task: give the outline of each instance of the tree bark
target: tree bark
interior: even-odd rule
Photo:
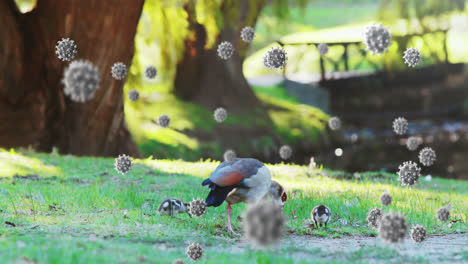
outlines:
[[[139,157],[141,156],[126,127],[123,108],[123,86],[125,82],[115,80],[111,77],[110,70],[113,63],[120,61],[129,66],[134,53],[134,39],[144,0],[115,0],[111,2],[99,0],[38,0],[37,6],[30,13],[20,14],[13,0],[1,0],[0,5],[0,22],[3,26],[0,32],[0,64],[3,69],[0,73],[0,145],[7,147],[34,145],[37,150],[49,152],[55,145],[63,153],[69,153],[77,155],[94,155],[113,156],[124,153]],[[74,59],[87,59],[99,68],[101,80],[100,87],[91,101],[84,103],[75,103],[63,94],[62,73],[69,63],[60,61],[55,54],[56,43],[63,37],[73,39],[78,47],[78,56]]]
[[[210,49],[205,48],[207,34],[204,26],[195,21],[195,9],[189,5],[184,6],[188,15],[189,26],[191,34],[186,40],[183,59],[178,63],[175,80],[175,94],[185,100],[191,101],[209,108],[215,108],[219,106],[226,107],[231,110],[251,109],[259,105],[259,101],[245,79],[242,69],[242,65],[249,45],[241,40],[240,31],[245,25],[254,27],[261,10],[266,4],[266,0],[239,0],[237,1],[224,1],[220,11],[223,17],[223,26],[219,33],[217,45],[223,41],[229,41],[234,45],[235,51],[232,57],[228,60],[224,60],[218,57],[216,45]]]

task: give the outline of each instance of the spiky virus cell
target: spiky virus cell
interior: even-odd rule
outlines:
[[[328,45],[324,43],[319,43],[321,44],[318,44],[317,48],[320,54],[321,56],[322,54],[322,56],[327,54],[329,50],[329,49]]]
[[[383,215],[383,214],[382,210],[378,208],[374,208],[369,211],[367,215],[367,219],[368,225],[374,229],[378,229],[379,225],[380,222]]]
[[[174,261],[173,264],[184,264],[184,261],[179,259],[178,259]]]
[[[408,161],[403,163],[403,164],[399,166],[399,171],[397,172],[398,176],[398,181],[400,182],[402,186],[411,186],[417,183],[419,179],[420,175],[421,168],[414,162],[410,161]]]
[[[228,60],[232,56],[234,52],[234,48],[231,42],[223,41],[218,45],[217,52],[219,57],[225,60]]]
[[[411,235],[412,240],[418,243],[419,243],[423,242],[426,238],[427,234],[426,228],[424,226],[420,225],[415,225],[411,230],[410,237]]]
[[[118,158],[116,158],[114,166],[115,166],[116,171],[124,175],[129,172],[132,166],[132,162],[130,156],[123,154],[124,155],[119,155]]]
[[[285,160],[289,159],[292,155],[292,148],[288,145],[284,145],[280,148],[279,152],[280,156],[283,160]]]
[[[163,114],[159,116],[157,121],[158,125],[165,128],[168,127],[170,123],[170,119],[168,115],[164,114]]]
[[[195,217],[199,217],[205,214],[206,208],[206,204],[204,200],[198,199],[194,200],[190,202],[188,207],[188,211],[190,215]]]
[[[124,63],[120,62],[115,62],[117,63],[114,63],[111,69],[111,73],[113,78],[117,80],[122,80],[126,77],[127,73],[128,72],[127,67]]]
[[[274,204],[270,201],[262,201],[249,207],[245,213],[244,217],[243,226],[246,238],[253,244],[260,247],[266,247],[279,241],[282,235],[285,222],[285,218],[280,207]]]
[[[153,66],[147,66],[144,73],[146,78],[149,79],[154,79],[156,77],[157,71],[155,67]]]
[[[227,150],[226,150],[223,156],[225,161],[230,162],[234,160],[237,156],[235,152],[233,150],[229,149]]]
[[[129,100],[133,102],[137,101],[139,98],[139,92],[137,90],[133,89],[129,91],[128,96]]]
[[[420,62],[421,58],[421,56],[420,51],[415,48],[411,47],[412,48],[408,48],[404,53],[403,59],[404,59],[406,64],[410,67],[415,67]]]
[[[436,155],[435,151],[432,148],[428,147],[424,147],[419,153],[419,161],[425,166],[432,166],[436,159]]]
[[[401,117],[397,117],[393,122],[393,129],[396,134],[401,135],[405,134],[407,132],[408,128],[408,122],[405,118]]]
[[[388,52],[388,47],[392,44],[391,39],[392,35],[389,31],[389,27],[383,27],[382,24],[374,24],[367,27],[365,33],[365,38],[364,43],[366,46],[366,50],[372,52],[372,55],[378,54],[381,55],[385,52]]]
[[[198,244],[200,243],[191,243],[186,249],[186,255],[192,260],[196,261],[200,260],[203,255],[204,252],[202,247]]]
[[[383,206],[389,206],[392,202],[392,197],[389,193],[385,192],[380,196],[380,201]]]
[[[243,28],[242,27],[241,34],[241,39],[245,42],[249,43],[254,39],[255,35],[255,31],[253,27],[247,26]]]
[[[227,113],[226,109],[220,107],[216,109],[215,108],[214,115],[214,119],[219,123],[221,123],[225,121],[227,117]]]
[[[332,130],[337,130],[341,128],[341,120],[337,117],[333,116],[335,117],[331,117],[328,122],[329,128]]]
[[[420,143],[420,141],[418,137],[409,137],[406,142],[406,147],[407,145],[408,150],[413,151],[414,151],[419,147]]]
[[[446,206],[438,209],[437,214],[436,214],[439,221],[444,222],[448,221],[450,217],[450,208]]]
[[[77,60],[71,62],[69,66],[64,70],[64,77],[62,81],[64,85],[64,94],[69,96],[73,101],[82,103],[90,100],[93,98],[96,91],[99,87],[100,77],[98,68],[90,62],[86,60]]]
[[[390,213],[382,216],[378,230],[379,236],[381,239],[387,243],[392,243],[394,244],[403,241],[408,230],[408,225],[405,217],[398,213]]]
[[[70,61],[74,59],[77,53],[77,46],[74,41],[69,38],[62,38],[62,40],[58,41],[56,47],[56,55],[57,53],[59,59],[63,61]]]
[[[275,70],[282,69],[286,64],[287,59],[288,59],[286,51],[282,48],[280,47],[272,47],[271,49],[267,51],[263,58],[263,62],[265,67]]]

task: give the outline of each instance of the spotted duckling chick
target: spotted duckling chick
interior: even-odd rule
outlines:
[[[176,198],[170,198],[163,201],[158,208],[158,213],[161,215],[166,215],[173,216],[180,213],[187,213],[191,218],[191,216],[188,211],[189,204],[185,203],[180,200]]]
[[[326,228],[328,223],[331,217],[331,211],[327,206],[323,205],[319,205],[315,207],[314,207],[311,213],[311,217],[315,223],[318,229],[318,226],[322,227],[322,224],[324,224]]]

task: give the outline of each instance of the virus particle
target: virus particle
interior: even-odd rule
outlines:
[[[448,221],[450,217],[450,208],[446,206],[446,207],[439,208],[437,212],[437,218],[440,220],[438,221],[444,222]]]
[[[223,156],[225,161],[230,162],[234,160],[237,156],[235,152],[233,150],[229,149],[227,150],[226,150]]]
[[[225,108],[219,107],[214,112],[214,119],[219,123],[221,123],[225,121],[227,117],[227,112]]]
[[[267,51],[263,58],[263,62],[265,67],[276,70],[281,69],[286,65],[286,62],[288,58],[286,52],[283,48],[277,47],[272,47],[271,49]]]
[[[334,116],[335,117],[331,117],[328,122],[329,128],[332,130],[336,130],[340,129],[341,125],[341,121],[338,117]]]
[[[396,134],[401,135],[405,134],[407,132],[408,128],[408,123],[406,119],[402,117],[397,117],[393,122],[393,129]]]
[[[144,73],[146,78],[149,79],[154,79],[156,77],[157,71],[155,67],[153,66],[147,66]]]
[[[380,196],[380,201],[383,206],[389,206],[392,202],[392,197],[389,193],[385,192]]]
[[[137,90],[133,89],[129,91],[128,96],[129,100],[133,102],[137,101],[139,98],[139,92]]]
[[[283,215],[281,207],[274,204],[270,201],[262,201],[249,207],[244,215],[243,228],[247,239],[256,246],[265,247],[277,242],[281,239],[285,222],[285,218]]]
[[[408,161],[403,163],[403,164],[399,166],[399,170],[397,173],[399,177],[398,176],[398,181],[400,182],[402,186],[411,186],[417,183],[419,179],[420,175],[421,168],[414,162],[410,161]]]
[[[184,264],[184,261],[179,259],[178,259],[174,261],[173,264]]]
[[[292,148],[288,145],[285,145],[281,146],[281,147],[279,151],[280,157],[284,160],[285,160],[289,159],[292,155]]]
[[[169,126],[170,120],[169,116],[165,114],[163,114],[159,116],[157,121],[158,125],[165,128]]]
[[[219,44],[217,49],[218,55],[221,58],[225,60],[228,60],[232,56],[234,52],[234,48],[232,44],[230,42],[224,41]]]
[[[127,68],[125,64],[121,62],[116,62],[118,63],[114,63],[111,69],[111,73],[114,79],[118,80],[122,80],[126,77],[127,73]]]
[[[317,48],[320,54],[321,56],[322,54],[322,56],[327,54],[329,50],[329,49],[328,45],[324,43],[319,43],[321,44],[318,44]]]
[[[404,216],[398,213],[390,213],[382,216],[378,230],[379,236],[381,239],[387,243],[396,243],[404,241],[405,236],[408,231],[408,225],[406,220]]]
[[[404,59],[406,64],[410,67],[414,67],[420,62],[421,58],[421,56],[420,51],[415,48],[411,47],[412,48],[408,48],[404,53],[403,59]]]
[[[340,148],[336,148],[334,153],[336,153],[334,154],[338,157],[341,157],[343,154],[343,150]]]
[[[205,201],[199,199],[194,200],[190,202],[188,207],[188,211],[190,215],[195,217],[199,217],[205,214],[206,206]]]
[[[203,255],[203,248],[198,244],[200,243],[191,243],[186,249],[186,255],[192,260],[196,261],[200,260]]]
[[[375,209],[370,210],[367,215],[367,219],[368,225],[374,229],[378,229],[383,214],[382,210],[378,208],[373,208]]]
[[[115,167],[116,171],[124,175],[129,172],[132,166],[132,162],[130,158],[131,157],[124,154],[123,155],[119,155],[119,156],[115,161]]]
[[[96,91],[99,87],[100,78],[98,69],[90,62],[86,60],[77,60],[71,62],[69,66],[64,70],[64,77],[62,81],[64,85],[64,94],[68,95],[73,101],[78,102],[84,102],[88,101],[93,98]]]
[[[419,159],[421,163],[425,166],[430,166],[434,163],[436,159],[436,155],[435,151],[432,148],[426,147],[419,152]]]
[[[407,145],[408,150],[413,151],[414,151],[419,147],[420,143],[420,139],[417,137],[409,137],[406,142],[406,147]]]
[[[374,24],[366,28],[364,44],[366,45],[366,50],[372,52],[372,55],[378,54],[381,55],[385,52],[388,52],[388,47],[392,44],[391,39],[391,34],[388,27],[384,28],[382,24],[378,24]]]
[[[421,225],[416,225],[411,229],[411,233],[410,233],[412,240],[418,243],[419,243],[423,242],[426,238],[427,232],[426,233],[426,228]]]
[[[241,31],[241,39],[245,42],[249,43],[254,39],[255,35],[255,33],[254,28],[253,28],[249,26],[245,26]]]
[[[74,41],[68,38],[62,38],[62,40],[58,41],[56,47],[56,55],[57,53],[59,59],[63,61],[70,61],[74,59],[77,53],[77,46]]]

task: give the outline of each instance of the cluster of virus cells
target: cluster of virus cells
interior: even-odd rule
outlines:
[[[406,147],[407,145],[408,150],[413,151],[417,150],[420,144],[420,139],[417,137],[411,136],[413,137],[409,137],[406,142]]]
[[[419,152],[419,159],[422,165],[423,164],[425,166],[432,166],[436,159],[436,155],[435,151],[432,148],[426,147]]]
[[[169,126],[170,122],[170,119],[168,115],[164,114],[163,114],[158,117],[157,124],[161,127],[165,128]]]
[[[392,202],[392,197],[388,192],[384,192],[380,197],[380,201],[383,206],[389,206]]]
[[[401,135],[405,134],[407,132],[408,128],[408,122],[405,118],[401,117],[397,117],[393,122],[393,129],[396,134]]]
[[[426,238],[427,235],[426,228],[421,225],[415,225],[411,230],[410,237],[411,235],[412,240],[418,243],[419,243],[423,242]]]
[[[222,59],[227,60],[232,57],[232,56],[234,52],[234,48],[233,44],[227,41],[222,41],[218,46],[217,50],[218,56]]]
[[[235,152],[233,150],[229,149],[227,150],[226,150],[223,156],[225,161],[230,162],[232,162],[237,156]]]
[[[392,243],[394,244],[403,241],[408,231],[408,224],[405,217],[399,213],[395,213],[391,212],[393,213],[384,214],[381,219],[379,225],[378,229],[379,237],[384,241],[388,243]]]
[[[127,67],[124,63],[120,62],[115,62],[117,63],[114,63],[111,69],[111,73],[113,78],[117,80],[123,80],[126,76],[128,72]]]
[[[131,89],[128,94],[128,97],[130,101],[135,102],[139,99],[139,92],[135,89]]]
[[[127,174],[130,170],[132,166],[132,162],[131,157],[124,154],[120,155],[116,158],[114,166],[115,166],[115,170],[123,175]]]
[[[328,122],[328,125],[331,130],[337,130],[341,128],[341,121],[338,117],[334,116],[335,117],[331,117]]]
[[[280,157],[284,160],[288,160],[292,155],[293,152],[291,147],[288,145],[284,145],[280,147],[279,152]]]
[[[77,50],[77,46],[74,41],[69,38],[62,38],[62,40],[58,41],[58,42],[56,46],[56,53],[59,59],[63,61],[70,61],[74,59],[78,51]]]
[[[406,64],[410,67],[414,67],[420,62],[421,58],[421,56],[420,51],[415,48],[411,47],[412,48],[408,48],[404,53],[404,54],[403,58]]]
[[[374,208],[369,211],[367,215],[367,219],[368,225],[374,229],[377,229],[379,226],[380,221],[383,215],[383,214],[382,210],[378,208]]]
[[[203,255],[204,251],[200,244],[198,243],[191,243],[186,249],[186,253],[187,257],[194,261],[197,261],[201,259]]]
[[[155,67],[153,66],[147,66],[145,69],[144,74],[147,79],[151,79],[150,80],[155,78],[157,73],[157,71]]]
[[[439,221],[444,222],[448,221],[450,217],[450,207],[447,206],[439,208],[436,214]]]
[[[225,121],[227,117],[227,113],[226,109],[220,107],[216,109],[215,110],[213,115],[215,120],[219,123],[221,123]]]
[[[317,48],[319,52],[319,54],[323,56],[327,54],[329,50],[329,49],[328,45],[324,43],[321,43],[317,45]]]
[[[398,176],[398,180],[401,184],[403,186],[412,186],[418,182],[420,176],[421,168],[414,162],[410,161],[406,161],[401,165],[399,167],[399,171],[397,172]]]
[[[385,52],[388,52],[388,47],[392,44],[391,39],[391,34],[388,27],[385,27],[381,24],[374,24],[367,27],[365,31],[365,38],[364,43],[366,46],[366,50],[372,52],[372,55],[378,54],[381,55]]]
[[[245,213],[243,223],[243,228],[247,239],[256,246],[262,247],[266,247],[272,244],[279,242],[282,236],[284,225],[286,221],[281,208],[270,201],[262,201],[254,205],[251,205]]]
[[[279,47],[272,47],[271,49],[267,51],[263,58],[263,62],[264,66],[270,69],[276,70],[281,69],[285,66],[288,58],[286,52],[283,48]]]
[[[242,29],[240,34],[241,38],[244,42],[249,43],[253,40],[255,36],[255,32],[254,28],[250,27],[251,26],[247,26]]]
[[[86,60],[77,60],[71,62],[68,67],[64,71],[64,76],[62,82],[64,85],[64,94],[70,97],[73,101],[82,103],[90,100],[93,98],[96,91],[100,85],[99,69],[90,62]]]
[[[205,214],[206,209],[206,205],[204,200],[200,199],[195,199],[189,203],[188,209],[188,213],[192,216],[196,217],[200,217]]]

